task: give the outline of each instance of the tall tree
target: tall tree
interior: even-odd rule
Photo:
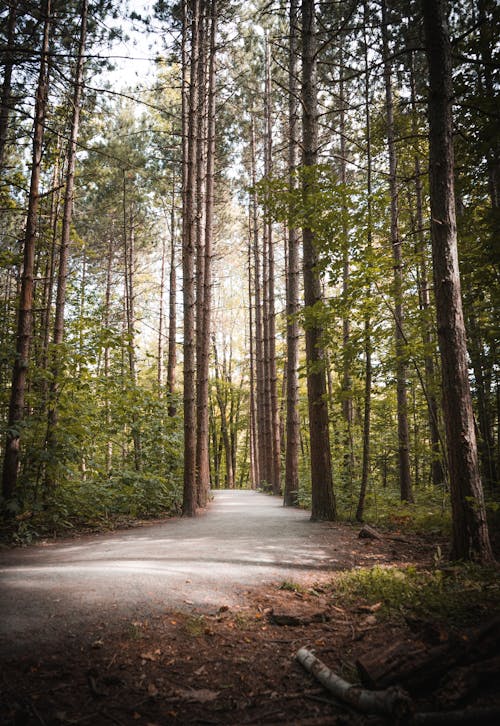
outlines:
[[[216,138],[216,94],[215,77],[217,13],[217,0],[210,0],[207,21],[209,27],[207,97],[207,113],[206,126],[207,132],[205,182],[206,186],[204,215],[205,219],[203,253],[203,289],[198,291],[202,298],[197,335],[198,339],[197,394],[197,493],[199,506],[206,506],[208,498],[210,472],[209,459],[209,415],[208,408],[209,386],[209,360],[211,324],[211,299],[212,277],[214,194],[214,173]]]
[[[183,275],[184,336],[183,344],[184,366],[183,398],[184,402],[184,469],[183,514],[189,516],[195,516],[197,507],[196,466],[196,343],[195,316],[196,301],[195,286],[196,231],[197,223],[196,192],[196,152],[199,129],[198,105],[199,101],[199,62],[201,7],[201,0],[192,0],[183,4],[183,33],[190,33],[189,71],[189,93],[188,106],[184,120],[186,125],[182,132],[188,140],[184,147],[186,170],[183,181],[183,251],[182,255]]]
[[[492,560],[478,460],[476,438],[468,373],[466,338],[462,306],[461,287],[458,260],[454,178],[452,57],[445,0],[422,0],[424,22],[425,44],[429,73],[429,98],[428,102],[431,220],[434,283],[436,303],[438,335],[442,370],[444,416],[445,420],[453,521],[452,556],[458,559],[471,559],[484,562]]]
[[[73,78],[72,111],[69,141],[67,151],[65,188],[61,229],[61,237],[55,311],[52,354],[50,358],[51,386],[46,438],[48,450],[53,452],[56,446],[57,410],[57,403],[59,396],[60,382],[60,366],[61,354],[60,347],[64,339],[64,326],[71,229],[73,212],[74,190],[77,145],[80,121],[80,114],[84,77],[84,69],[88,14],[88,0],[82,0],[79,17],[80,29],[77,55]]]
[[[315,192],[317,188],[315,181],[318,147],[317,57],[316,13],[314,0],[302,0],[302,100],[303,202],[308,218],[302,230],[303,244],[303,276],[304,284],[306,356],[310,444],[312,502],[312,520],[333,520],[336,516],[336,507],[333,486],[330,444],[323,332],[320,317],[322,294],[314,227]]]
[[[13,369],[9,408],[7,433],[4,456],[2,483],[3,496],[8,499],[16,489],[18,477],[20,449],[20,429],[23,421],[26,386],[33,326],[33,277],[38,225],[38,212],[40,196],[40,181],[42,166],[42,155],[49,80],[48,64],[50,35],[52,20],[52,9],[51,0],[44,0],[41,10],[43,21],[43,36],[41,46],[39,72],[36,92],[32,150],[31,175],[24,243],[23,266],[18,310],[16,355]]]
[[[382,38],[385,88],[387,137],[389,164],[390,214],[390,229],[392,252],[394,264],[394,304],[397,404],[399,479],[401,500],[413,502],[409,455],[408,404],[407,399],[407,374],[404,325],[403,290],[403,271],[402,242],[399,229],[399,210],[397,168],[397,157],[395,132],[391,61],[389,53],[388,24],[386,1],[382,0],[381,6],[382,14]]]
[[[286,295],[287,303],[287,326],[286,417],[285,481],[284,506],[295,506],[298,502],[299,477],[298,472],[299,427],[299,380],[298,376],[299,360],[299,325],[298,316],[300,303],[299,298],[300,259],[299,250],[300,244],[299,231],[290,223],[287,240],[288,262]],[[297,188],[299,102],[298,55],[299,51],[298,16],[298,0],[291,0],[289,11],[289,33],[290,37],[288,79],[288,166],[290,190]]]

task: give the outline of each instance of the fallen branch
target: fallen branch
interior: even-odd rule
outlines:
[[[307,648],[302,647],[297,651],[296,658],[306,670],[312,674],[320,683],[336,697],[344,702],[349,704],[358,710],[365,713],[388,715],[398,720],[405,718],[409,718],[413,710],[413,704],[407,693],[399,687],[391,687],[382,691],[372,691],[355,686],[335,674]]]

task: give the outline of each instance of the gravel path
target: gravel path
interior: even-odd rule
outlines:
[[[71,636],[100,619],[131,615],[146,617],[148,613],[195,608],[202,612],[214,611],[222,605],[233,605],[243,600],[246,588],[286,580],[301,582],[319,579],[326,571],[354,565],[360,545],[354,531],[326,523],[311,523],[308,512],[283,507],[280,499],[251,491],[215,491],[215,499],[206,513],[194,519],[174,519],[125,531],[43,543],[25,549],[5,550],[0,554],[0,648],[4,653],[26,648],[31,643]]]

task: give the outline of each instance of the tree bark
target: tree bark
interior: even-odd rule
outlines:
[[[198,134],[198,117],[197,112],[199,91],[198,82],[200,8],[200,0],[192,0],[188,3],[191,13],[190,35],[191,39],[190,58],[189,101],[187,115],[187,129],[182,132],[187,135],[185,183],[183,189],[183,272],[184,340],[183,344],[184,358],[184,380],[183,387],[184,409],[184,464],[183,515],[188,516],[195,516],[197,501],[196,492],[196,409],[195,405],[196,387],[196,342],[195,319],[196,298],[195,293],[196,219],[196,142]],[[186,26],[188,20],[185,16]]]
[[[439,409],[436,397],[436,375],[434,362],[435,342],[433,337],[429,315],[430,305],[430,287],[428,277],[426,250],[426,243],[424,235],[423,195],[422,174],[419,154],[415,153],[414,163],[415,177],[416,227],[418,278],[419,302],[423,315],[422,336],[424,347],[424,365],[427,395],[427,405],[431,446],[431,478],[434,485],[438,486],[445,483],[445,474],[442,461],[441,439],[439,429]],[[418,136],[416,98],[413,53],[410,59],[410,77],[412,112],[412,132]]]
[[[453,97],[451,52],[445,0],[422,0],[426,51],[429,70],[429,96],[428,105],[429,125],[431,224],[434,282],[437,313],[438,336],[442,368],[443,396],[451,495],[453,528],[452,541],[452,558],[489,562],[493,557],[489,539],[481,480],[480,480],[471,396],[468,378],[467,352],[458,261],[454,182],[454,162],[452,101]]]
[[[205,204],[203,295],[201,310],[200,329],[196,332],[199,339],[199,349],[197,395],[197,485],[198,506],[206,507],[210,483],[208,402],[209,394],[209,366],[211,311],[211,299],[212,281],[211,276],[214,199],[214,174],[216,131],[216,98],[215,77],[217,10],[216,0],[210,2],[208,22],[210,26],[209,43],[207,114],[206,183]]]
[[[389,160],[390,214],[390,225],[392,252],[394,264],[394,295],[395,341],[397,391],[398,449],[400,494],[402,501],[413,502],[413,498],[410,468],[407,387],[406,380],[407,374],[404,326],[402,250],[402,244],[399,232],[399,207],[397,177],[397,156],[395,140],[394,117],[391,72],[391,63],[389,55],[387,11],[385,0],[382,0],[382,35],[387,124],[387,137]]]
[[[177,407],[174,399],[176,375],[177,350],[176,345],[177,323],[177,313],[176,309],[177,297],[176,244],[176,235],[175,230],[176,226],[175,211],[175,175],[172,170],[172,192],[170,222],[170,258],[169,281],[169,322],[168,339],[167,368],[166,387],[168,398],[168,407],[167,411],[169,417],[174,417],[177,412]]]
[[[48,73],[48,64],[49,42],[51,27],[51,0],[45,0],[42,10],[44,20],[39,73],[36,93],[32,153],[31,175],[24,245],[23,267],[18,311],[16,356],[13,369],[2,477],[2,490],[4,498],[10,498],[17,487],[20,453],[20,430],[24,415],[24,409],[27,374],[29,364],[33,322],[33,274],[37,229],[42,153],[49,78]]]
[[[61,352],[60,347],[64,340],[64,333],[66,294],[69,260],[71,226],[73,213],[77,142],[79,133],[80,112],[84,78],[85,48],[86,43],[88,8],[88,0],[82,0],[80,12],[80,33],[75,71],[74,70],[71,128],[66,160],[67,168],[66,173],[58,273],[52,346],[51,354],[49,360],[51,379],[46,437],[46,443],[49,456],[53,456],[57,445],[57,434],[58,412],[57,405],[60,389],[60,374]],[[46,483],[49,488],[53,487],[55,483],[50,475],[50,467]]]
[[[364,509],[370,469],[371,425],[371,402],[372,366],[371,315],[368,308],[364,316],[364,343],[365,365],[364,402],[363,429],[363,442],[362,465],[360,489],[356,513],[356,520],[361,522],[363,519]],[[369,269],[372,255],[372,164],[371,141],[370,92],[370,73],[369,69],[367,29],[369,24],[369,5],[368,0],[364,0],[363,6],[364,24],[364,72],[365,76],[364,85],[364,102],[366,133],[366,155],[367,177],[366,193],[367,197],[366,252],[367,263],[365,266],[367,271],[366,290],[367,303],[370,304],[372,288]]]
[[[287,287],[287,321],[286,420],[285,481],[284,506],[296,506],[298,502],[299,481],[298,468],[299,431],[299,380],[298,376],[299,360],[299,323],[297,319],[300,307],[299,294],[300,272],[300,259],[299,248],[300,244],[299,231],[290,225],[288,232],[287,246],[288,254]],[[288,98],[289,104],[289,124],[288,167],[290,191],[296,190],[298,182],[296,175],[298,159],[299,105],[298,58],[299,46],[298,23],[298,0],[290,0],[289,21],[290,39],[288,76],[289,88]]]
[[[325,359],[323,348],[323,332],[318,316],[322,298],[314,231],[310,219],[302,229],[303,243],[303,263],[304,297],[306,312],[306,358],[309,419],[312,504],[311,519],[316,520],[335,520],[336,510],[332,476],[326,382]],[[315,189],[314,178],[318,144],[317,71],[317,45],[314,0],[302,0],[302,138],[304,175],[303,194],[304,208],[312,215]]]

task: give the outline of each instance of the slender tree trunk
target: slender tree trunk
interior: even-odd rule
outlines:
[[[445,0],[422,0],[426,51],[429,69],[429,100],[428,104],[429,124],[431,223],[434,280],[437,314],[438,336],[442,368],[444,414],[446,431],[453,521],[452,557],[486,562],[492,560],[478,460],[471,396],[468,378],[467,350],[458,261],[454,182],[453,122],[452,103],[453,95],[451,53]]]
[[[401,500],[411,502],[413,501],[410,467],[407,389],[406,379],[407,375],[405,338],[404,331],[402,245],[399,233],[398,217],[397,156],[395,140],[394,119],[391,73],[391,63],[389,55],[386,1],[382,0],[382,32],[383,54],[387,123],[387,137],[389,157],[390,215],[391,223],[391,241],[394,266],[394,300],[397,395],[398,445],[399,477]]]
[[[72,115],[70,137],[67,153],[67,164],[63,210],[55,311],[52,354],[50,356],[51,381],[46,436],[46,443],[49,456],[53,456],[57,447],[58,401],[60,393],[60,374],[61,352],[60,347],[64,340],[64,333],[66,294],[69,260],[71,227],[73,212],[77,143],[79,131],[81,101],[84,79],[85,46],[86,42],[88,7],[88,0],[82,0],[80,12],[80,33],[77,58],[73,82]],[[55,483],[48,468],[46,483],[49,488],[53,488]]]
[[[42,336],[40,365],[45,371],[48,367],[48,355],[51,332],[51,322],[54,284],[55,280],[56,260],[56,250],[60,217],[60,208],[61,196],[60,189],[57,189],[61,180],[61,139],[58,135],[57,146],[57,153],[54,165],[52,180],[52,185],[56,191],[51,195],[50,216],[51,242],[46,264],[42,306],[43,310],[41,317],[41,332]],[[42,404],[45,409],[47,403],[49,390],[48,379],[45,377],[42,383]]]
[[[157,379],[158,395],[160,399],[163,394],[164,370],[164,316],[165,283],[166,273],[166,240],[163,236],[162,243],[162,254],[161,259],[159,309],[157,347]]]
[[[189,102],[187,114],[187,129],[182,133],[187,135],[186,161],[187,165],[185,183],[183,189],[183,262],[184,350],[184,381],[183,385],[184,413],[184,470],[183,515],[194,516],[196,512],[197,497],[196,486],[196,348],[195,313],[196,306],[195,285],[196,231],[196,143],[199,131],[197,110],[199,97],[198,78],[200,15],[200,0],[190,0],[189,5],[191,12],[191,30]]]
[[[299,379],[298,375],[299,361],[299,330],[298,315],[300,307],[299,293],[300,277],[300,239],[298,230],[292,226],[288,229],[287,250],[288,267],[286,279],[287,283],[286,295],[287,323],[286,416],[285,485],[284,506],[296,506],[298,502],[299,480],[298,468],[299,430]],[[299,51],[298,14],[299,0],[291,0],[289,14],[290,41],[288,78],[289,88],[288,98],[289,124],[288,159],[289,186],[291,191],[297,189],[298,182],[296,174],[298,160],[299,102],[298,55]]]
[[[342,296],[343,308],[342,331],[342,410],[346,427],[344,463],[344,467],[346,482],[351,490],[354,474],[354,455],[353,426],[354,414],[351,366],[352,368],[350,306],[349,307],[350,291],[350,272],[348,218],[348,212],[346,199],[347,191],[347,157],[345,111],[346,100],[345,95],[344,62],[344,49],[341,45],[339,93],[340,113],[340,173],[343,190],[342,195],[343,200],[341,214],[343,268],[342,281]]]
[[[135,340],[135,267],[136,263],[135,246],[135,231],[132,211],[130,215],[128,234],[127,235],[125,176],[124,177],[124,198],[123,202],[124,210],[124,252],[125,274],[125,288],[127,344],[129,371],[129,376],[134,388],[135,396],[137,381],[137,370]],[[133,411],[131,417],[131,424],[134,453],[134,464],[136,472],[142,469],[142,449],[141,438],[137,414]]]
[[[306,346],[311,468],[312,502],[312,520],[333,520],[337,516],[333,489],[327,401],[325,362],[323,347],[323,332],[318,317],[318,309],[322,300],[320,279],[317,267],[318,259],[313,228],[307,222],[303,229],[303,263],[304,295],[306,310]],[[302,140],[304,173],[303,190],[304,209],[308,210],[313,207],[315,165],[317,161],[318,137],[317,80],[317,43],[315,21],[315,0],[302,0]]]
[[[207,114],[206,191],[205,206],[204,270],[203,281],[203,303],[201,309],[201,328],[198,332],[199,340],[198,382],[197,397],[197,478],[198,503],[202,508],[207,505],[210,482],[209,471],[209,426],[208,417],[210,330],[211,326],[212,250],[214,200],[214,175],[216,132],[216,96],[215,79],[217,8],[217,0],[211,0],[208,21],[210,26],[209,47]]]
[[[270,465],[269,469],[271,490],[275,494],[280,494],[281,488],[281,462],[280,423],[277,378],[276,345],[275,312],[275,261],[272,219],[268,219],[265,223],[267,230],[268,286],[268,352],[269,382],[269,417],[270,439]],[[264,112],[266,129],[265,138],[265,177],[270,178],[272,171],[272,136],[273,132],[272,121],[271,63],[269,38],[266,36],[265,59],[265,95]]]
[[[251,209],[249,206],[248,225],[248,289],[249,311],[249,375],[250,397],[249,403],[250,411],[249,418],[250,440],[250,481],[252,489],[256,489],[260,482],[259,471],[258,441],[256,399],[255,382],[255,371],[256,367],[255,356],[254,333],[254,309],[252,301],[252,231],[252,218]]]
[[[17,486],[20,450],[20,427],[23,419],[28,367],[29,363],[33,321],[33,275],[37,229],[41,167],[48,85],[48,59],[51,24],[51,0],[44,0],[42,14],[44,21],[40,64],[36,95],[33,137],[31,175],[26,224],[22,277],[18,311],[16,356],[13,369],[9,408],[7,432],[4,455],[2,482],[2,490],[4,498],[11,497]]]
[[[177,352],[176,346],[177,324],[177,313],[176,309],[177,297],[176,251],[175,248],[176,243],[175,224],[175,175],[173,172],[172,183],[172,192],[170,226],[170,258],[169,281],[169,320],[166,387],[168,398],[168,416],[173,417],[177,414],[177,409],[174,398],[175,392]]]
[[[252,119],[251,140],[251,174],[253,191],[252,196],[253,255],[254,259],[255,312],[255,345],[256,367],[256,396],[258,452],[259,486],[266,480],[266,470],[265,423],[265,385],[264,364],[263,299],[261,282],[262,280],[259,239],[257,198],[255,190],[256,179],[255,134],[254,124]]]
[[[104,365],[105,391],[104,402],[105,410],[106,430],[108,437],[106,448],[105,468],[108,475],[112,468],[113,446],[109,433],[111,421],[111,414],[108,390],[110,379],[110,347],[107,341],[104,350]],[[108,244],[106,275],[106,285],[104,305],[104,324],[106,332],[110,330],[111,297],[113,261],[114,257],[113,238],[110,237]]]
[[[445,474],[442,462],[441,439],[439,429],[439,409],[436,397],[436,374],[434,360],[435,342],[433,338],[429,314],[430,308],[430,287],[428,277],[425,236],[424,235],[423,196],[422,173],[419,154],[416,152],[414,160],[416,215],[416,230],[419,300],[420,305],[423,315],[422,336],[424,347],[424,362],[427,396],[426,395],[431,445],[431,476],[434,486],[442,485],[445,481]],[[412,110],[413,114],[412,131],[416,137],[418,133],[415,79],[412,53],[410,60],[411,73],[410,78]]]
[[[371,274],[370,270],[372,254],[372,164],[371,141],[370,92],[370,75],[369,66],[367,29],[369,25],[369,5],[368,0],[364,0],[363,6],[364,20],[364,72],[365,78],[364,95],[366,138],[366,155],[367,177],[366,195],[367,199],[366,248],[367,268],[366,293],[367,310],[364,317],[364,333],[365,374],[364,397],[363,435],[363,446],[361,480],[356,516],[357,521],[363,520],[365,502],[370,469],[371,447],[371,397],[372,375],[372,344],[371,319],[369,308],[372,295]]]

